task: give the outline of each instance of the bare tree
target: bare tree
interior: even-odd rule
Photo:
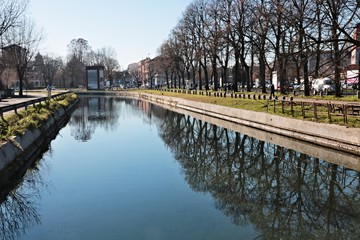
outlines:
[[[326,17],[324,24],[324,28],[328,29],[330,34],[328,39],[325,39],[325,42],[331,42],[331,47],[333,51],[334,71],[334,79],[336,87],[335,95],[340,98],[341,94],[341,89],[340,76],[342,68],[342,60],[347,53],[349,52],[347,48],[348,44],[346,43],[352,43],[353,47],[354,46],[360,47],[360,41],[352,37],[350,33],[352,33],[359,21],[360,7],[359,1],[355,1],[347,0],[344,1],[340,0],[327,0],[323,2],[324,6],[324,14]],[[359,64],[360,66],[360,59]],[[360,82],[359,85],[360,88]]]
[[[197,23],[197,28],[196,33],[198,37],[198,54],[196,57],[197,61],[198,59],[199,67],[199,76],[201,80],[201,74],[203,71],[204,75],[205,85],[205,90],[209,90],[209,82],[208,63],[209,59],[208,61],[209,56],[208,55],[206,37],[207,39],[207,33],[205,30],[205,25],[207,16],[206,9],[207,2],[204,0],[197,0],[195,3],[195,10],[198,15],[197,19],[196,17]],[[202,88],[202,84],[200,81],[200,89]],[[202,68],[202,72],[201,70],[200,68]]]
[[[29,0],[0,0],[0,36],[1,36],[7,31],[11,28],[16,26],[20,23],[19,19],[23,14],[28,6]]]
[[[20,25],[15,27],[9,28],[8,31],[4,34],[5,38],[6,46],[2,49],[5,51],[11,65],[15,68],[18,75],[19,81],[19,95],[22,96],[23,94],[23,89],[24,81],[27,81],[26,77],[28,66],[30,62],[34,57],[37,52],[38,46],[43,37],[41,32],[37,30],[34,23],[29,19],[23,18]]]
[[[113,84],[115,71],[119,69],[120,66],[116,58],[117,56],[115,49],[108,47],[104,47],[100,50],[102,57],[103,55],[103,64],[105,67],[105,74],[108,79],[110,82],[110,86],[114,85]]]
[[[42,57],[43,61],[41,65],[40,66],[40,70],[46,86],[50,85],[51,87],[54,83],[54,82],[56,75],[60,69],[63,64],[62,59],[58,57],[57,58],[49,56],[50,55],[46,55]]]
[[[305,96],[310,96],[309,71],[308,67],[309,51],[309,46],[306,37],[306,31],[312,23],[306,20],[309,18],[310,12],[309,14],[310,6],[310,1],[305,0],[298,1],[294,0],[292,1],[293,11],[288,11],[288,19],[292,19],[291,22],[295,29],[298,33],[297,38],[298,42],[297,44],[299,56],[300,63],[303,70],[303,74],[305,90],[304,92]]]
[[[222,40],[222,30],[220,24],[220,14],[221,10],[219,8],[218,0],[212,0],[207,6],[206,10],[205,10],[208,14],[208,16],[204,22],[205,31],[207,32],[207,37],[205,38],[208,48],[211,63],[212,73],[212,78],[213,82],[214,90],[217,91],[219,87],[218,66],[218,61],[219,51]]]
[[[64,85],[66,86],[64,87],[69,87],[71,88],[76,87],[80,87],[85,86],[85,65],[76,57],[74,56],[70,58],[67,61],[65,68],[66,78],[68,83]]]
[[[67,70],[67,76],[69,83],[69,87],[85,86],[85,66],[89,64],[91,59],[91,48],[87,40],[82,38],[72,39],[68,46],[68,51],[66,68]]]
[[[133,63],[128,65],[128,69],[127,70],[130,76],[135,79],[136,83],[136,86],[139,87],[140,85],[140,77],[139,68],[138,70],[139,64],[137,63]]]
[[[164,73],[166,82],[166,87],[169,88],[170,88],[169,79],[169,61],[167,60],[166,51],[166,46],[167,42],[165,41],[157,50],[158,57],[157,58],[157,68],[159,72]]]
[[[179,20],[178,24],[173,32],[174,36],[177,40],[177,44],[180,48],[179,56],[181,57],[181,60],[185,68],[186,75],[186,79],[189,84],[192,77],[192,83],[195,87],[195,74],[194,63],[195,47],[197,46],[196,42],[195,29],[196,27],[194,23],[193,5],[191,4],[184,13],[182,19]],[[193,74],[190,74],[190,68],[191,70]]]
[[[250,15],[252,7],[250,2],[245,1],[227,0],[224,4],[225,13],[223,14],[224,30],[225,28],[224,35],[225,39],[228,43],[232,49],[234,59],[233,76],[233,90],[236,91],[238,90],[238,83],[240,83],[241,79],[242,72],[245,72],[245,81],[242,81],[243,87],[247,83],[248,90],[250,87],[249,78],[249,67],[247,61],[247,49],[250,49],[248,43],[246,42],[253,41],[252,33],[250,26],[256,27],[256,21],[254,21],[252,15]]]
[[[107,79],[110,83],[110,86],[114,85],[113,84],[114,79],[115,75],[115,71],[119,69],[121,67],[120,66],[116,58],[117,56],[115,49],[114,49],[110,47],[104,47],[100,49],[95,51],[90,51],[88,54],[88,64],[91,65],[100,65],[105,67],[105,74],[107,78]]]
[[[150,82],[150,88],[152,89],[154,86],[154,79],[157,72],[156,59],[149,59],[149,61],[147,65],[146,64],[148,75],[148,79]]]
[[[285,92],[285,88],[296,78],[299,84],[301,77],[305,81],[305,95],[310,95],[310,76],[315,77],[324,73],[333,75],[337,86],[337,97],[340,91],[340,73],[346,65],[346,59],[352,49],[360,46],[359,38],[354,37],[352,33],[358,26],[360,18],[360,6],[359,1],[347,0],[295,0],[288,1],[282,0],[256,0],[252,1],[236,0],[196,0],[188,6],[178,24],[172,31],[167,42],[166,58],[162,49],[162,59],[170,59],[171,65],[167,66],[171,73],[172,78],[184,79],[182,74],[186,71],[188,80],[190,79],[189,68],[193,69],[193,82],[195,77],[199,77],[199,89],[202,89],[202,75],[204,75],[206,89],[209,89],[209,77],[211,72],[217,90],[217,85],[219,66],[223,71],[223,76],[225,80],[228,63],[233,63],[233,79],[234,90],[237,91],[237,85],[241,82],[243,87],[247,85],[247,91],[251,90],[252,71],[257,67],[261,83],[262,91],[266,92],[266,79],[272,71],[277,71],[280,82],[281,92]],[[331,57],[323,64],[326,52],[331,53]],[[198,75],[194,73],[197,69]]]
[[[259,64],[259,76],[263,93],[266,93],[266,88],[265,84],[266,74],[267,59],[267,54],[269,51],[267,48],[268,41],[268,37],[270,26],[270,13],[271,11],[269,3],[264,0],[261,0],[253,6],[253,14],[251,18],[254,20],[254,24],[256,24],[254,28],[254,33],[252,34],[253,38],[251,42],[255,47],[258,56]],[[240,55],[243,58],[242,63],[245,59],[244,58],[245,57],[244,53]]]
[[[180,33],[176,27],[172,32],[167,42],[166,49],[166,58],[171,61],[170,62],[171,82],[173,87],[177,87],[177,86],[185,88],[185,79],[186,63],[183,53],[184,55],[183,48],[183,43],[179,38],[181,35],[181,31]]]
[[[97,51],[91,50],[88,55],[89,56],[87,65],[95,65],[93,66],[99,65],[103,65],[103,56],[100,50],[95,50]]]
[[[23,15],[27,7],[29,0],[0,0],[0,47],[2,48],[4,44],[2,35],[11,28],[17,26],[19,22],[19,18]],[[0,75],[2,74],[6,75],[2,77],[6,80],[5,87],[8,87],[9,83],[9,75],[11,75],[11,69],[9,69],[9,62],[5,59],[2,58],[0,64]],[[0,89],[4,89],[4,83],[0,81]]]
[[[289,1],[278,0],[271,1],[270,9],[276,9],[276,11],[270,12],[270,20],[269,43],[271,44],[271,48],[274,49],[274,63],[271,68],[271,72],[276,71],[280,85],[280,91],[285,94],[285,83],[289,80],[287,74],[286,67],[289,61],[290,57],[288,45],[287,38],[288,29],[293,26],[288,22],[286,22],[286,12],[294,11],[290,4],[285,4]]]
[[[233,52],[231,46],[228,41],[230,34],[228,21],[227,21],[229,14],[230,16],[229,6],[226,1],[219,1],[219,5],[220,9],[225,9],[225,11],[220,11],[219,14],[221,29],[221,43],[219,47],[218,61],[222,71],[221,70],[222,87],[228,87],[224,85],[230,84],[228,82],[228,71],[229,63],[231,56]]]
[[[88,45],[88,41],[82,38],[72,39],[71,41],[68,45],[68,57],[71,58],[76,58],[82,63],[85,65],[87,64],[89,60],[88,58],[91,51],[91,48],[89,44]]]

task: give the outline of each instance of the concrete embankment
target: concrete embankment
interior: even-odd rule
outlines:
[[[29,159],[38,153],[42,153],[41,152],[53,138],[57,135],[59,130],[66,124],[69,119],[71,113],[75,107],[78,101],[75,101],[70,105],[66,108],[61,108],[51,115],[48,120],[44,123],[37,129],[27,130],[25,134],[20,136],[15,136],[7,142],[0,146],[0,171],[16,160],[21,159]]]
[[[141,93],[126,92],[120,94],[129,97],[133,97],[160,104],[172,107],[174,109],[184,109],[196,113],[236,123],[268,132],[288,137],[313,144],[357,155],[360,157],[360,129],[332,124],[327,124],[290,118],[279,116],[267,113],[251,111],[216,105],[212,104],[204,103],[166,96]]]

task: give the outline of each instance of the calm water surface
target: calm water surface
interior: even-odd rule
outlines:
[[[140,101],[101,97],[84,97],[68,123],[51,143],[49,149],[35,165],[31,167],[16,189],[10,192],[1,205],[2,226],[0,230],[1,239],[194,239],[357,239],[360,235],[359,222],[360,216],[359,173],[355,171],[288,149],[260,140]]]

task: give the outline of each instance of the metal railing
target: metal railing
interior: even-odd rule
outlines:
[[[1,107],[0,108],[0,116],[3,120],[4,116],[4,113],[11,111],[14,111],[17,115],[17,111],[24,108],[27,109],[27,107],[31,105],[35,108],[37,104],[40,104],[49,100],[49,98],[47,97],[40,97],[38,98],[26,101],[19,103],[9,105]],[[55,99],[62,98],[63,96],[73,92],[67,91],[69,92],[64,92],[52,95],[51,98],[51,99]]]

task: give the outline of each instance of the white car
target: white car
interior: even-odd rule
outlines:
[[[44,89],[46,90],[48,91],[49,90],[55,90],[56,89],[55,86],[49,86]]]
[[[312,90],[314,95],[319,94],[317,93],[323,92],[321,93],[331,94],[335,93],[335,82],[329,77],[324,77],[326,78],[322,78],[314,79],[312,86]]]

